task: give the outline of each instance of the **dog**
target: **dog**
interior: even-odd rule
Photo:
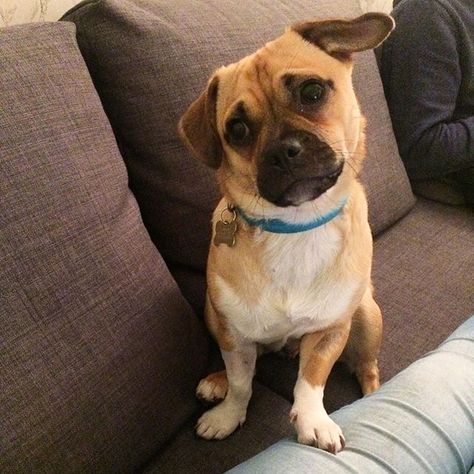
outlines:
[[[353,53],[374,48],[386,39],[394,27],[394,20],[386,14],[370,13],[351,20],[340,19],[299,23],[287,29],[283,35],[244,59],[216,71],[210,79],[206,89],[189,107],[179,121],[179,133],[186,146],[195,157],[216,170],[217,180],[223,197],[213,215],[213,235],[208,258],[205,318],[208,328],[220,347],[226,370],[210,375],[201,381],[197,389],[198,398],[213,402],[223,400],[200,417],[196,427],[197,435],[207,439],[223,439],[245,422],[257,355],[266,350],[278,351],[287,345],[299,351],[299,368],[290,419],[296,430],[298,442],[320,448],[335,454],[344,448],[345,440],[341,429],[328,415],[323,404],[324,385],[334,364],[341,357],[355,373],[365,395],[379,388],[378,356],[382,335],[382,314],[373,297],[371,281],[372,239],[368,221],[367,200],[358,176],[365,151],[365,122],[352,86]]]

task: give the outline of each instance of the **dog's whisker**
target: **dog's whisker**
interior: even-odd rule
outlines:
[[[347,157],[345,157],[345,162],[352,170],[355,176],[358,177],[360,173],[360,172],[352,162],[353,161],[351,157],[349,156]]]

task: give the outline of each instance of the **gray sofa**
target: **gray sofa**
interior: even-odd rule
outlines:
[[[260,360],[246,426],[221,443],[196,439],[192,428],[202,408],[193,396],[198,380],[221,362],[202,322],[205,264],[210,232],[210,214],[219,197],[212,172],[192,159],[178,139],[175,125],[186,107],[204,87],[211,70],[251,52],[295,21],[316,17],[355,16],[361,13],[357,1],[329,0],[209,0],[198,2],[191,0],[87,0],[66,14],[62,22],[0,28],[0,382],[0,472],[118,472],[221,473],[293,432],[288,420],[297,363],[269,354]],[[474,311],[474,221],[473,211],[414,198],[398,153],[373,53],[358,54],[354,77],[362,108],[368,119],[368,155],[361,178],[367,189],[375,247],[373,276],[377,299],[384,314],[384,340],[380,361],[382,379],[387,380],[425,352],[433,348]],[[341,365],[336,365],[325,393],[329,412],[362,396],[354,377]]]

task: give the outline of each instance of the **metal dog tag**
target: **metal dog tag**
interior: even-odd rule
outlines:
[[[236,220],[237,216],[235,209],[230,205],[222,211],[221,216],[221,220],[216,223],[215,228],[214,245],[226,244],[230,247],[234,246],[236,242],[236,235],[238,227]],[[223,215],[227,212],[231,214],[231,220],[225,219]]]

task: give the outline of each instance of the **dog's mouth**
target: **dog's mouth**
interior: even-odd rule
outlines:
[[[337,181],[343,170],[344,161],[337,166],[337,168],[323,175],[299,179],[295,180],[285,188],[285,190],[277,196],[267,200],[280,207],[297,206],[309,201],[316,199],[336,184]]]

